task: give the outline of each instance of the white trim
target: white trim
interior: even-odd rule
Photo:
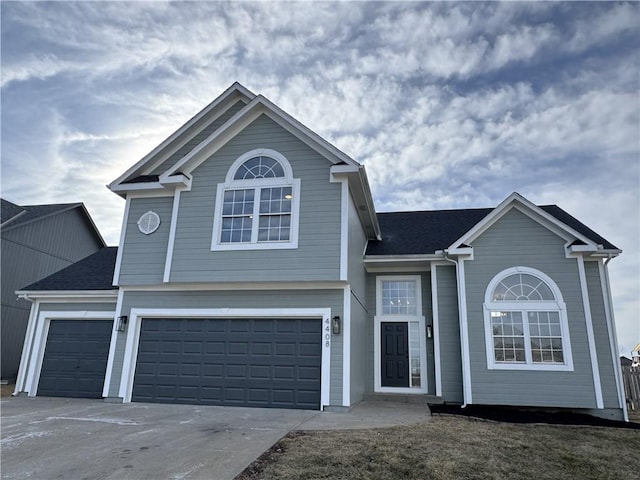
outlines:
[[[174,250],[175,239],[177,224],[181,191],[180,189],[176,189],[173,203],[172,212],[169,235],[163,278],[163,282],[167,283],[170,279],[170,274],[172,261]]]
[[[488,370],[519,370],[542,371],[574,371],[573,359],[567,311],[566,306],[561,292],[554,280],[543,272],[529,267],[515,266],[501,271],[493,277],[485,290],[483,309],[486,359]],[[531,311],[550,311],[559,313],[564,363],[550,364],[532,362],[532,357],[528,322],[526,316],[522,317],[524,334],[526,363],[504,363],[495,361],[493,342],[493,335],[491,317],[491,312],[496,310],[513,311],[524,313]],[[505,278],[515,274],[525,274],[533,276],[544,282],[549,287],[556,300],[523,302],[493,301],[492,296],[497,285]]]
[[[116,286],[118,285],[122,260],[124,245],[126,234],[126,230],[130,209],[131,199],[128,195],[125,201],[125,206],[122,223],[119,243],[117,251],[116,259],[113,278],[112,285]]]
[[[28,396],[36,396],[45,350],[48,333],[51,320],[71,320],[75,319],[96,320],[113,320],[114,316],[114,311],[41,311],[38,316],[37,323],[26,382],[26,387],[24,391],[28,393]]]
[[[116,329],[117,327],[117,317],[121,315],[124,294],[124,290],[120,289],[118,293],[118,296],[114,314],[114,319],[107,362],[104,386],[103,387],[103,397],[108,397],[111,384],[111,380],[113,372],[113,367],[115,360],[115,354],[119,333]]]
[[[470,244],[493,224],[501,218],[513,208],[515,208],[533,220],[539,223],[566,240],[570,240],[571,238],[578,239],[589,245],[596,245],[593,241],[589,239],[531,202],[516,192],[513,192],[479,222],[456,241],[452,243],[449,249],[453,249],[463,244]]]
[[[20,363],[15,386],[14,395],[25,389],[25,384],[28,368],[28,364],[33,344],[33,338],[35,331],[37,315],[40,305],[40,300],[35,299],[31,306],[27,328],[24,340]]]
[[[149,285],[133,285],[119,287],[123,290],[128,291],[207,291],[252,290],[318,290],[323,289],[328,290],[343,289],[346,283],[342,281],[301,281],[299,282],[222,282],[202,284],[187,283],[183,284],[176,283]]]
[[[255,318],[299,318],[322,319],[323,325],[322,332],[321,396],[320,410],[329,405],[330,393],[331,308],[271,308],[247,309],[225,308],[203,309],[140,309],[132,308],[130,312],[119,394],[125,403],[131,402],[135,369],[137,358],[141,325],[143,317],[148,318]],[[330,332],[325,332],[328,327]]]
[[[163,150],[167,150],[167,156],[173,153],[173,150],[168,149],[169,145],[194,125],[199,120],[205,116],[226,100],[234,95],[241,101],[245,96],[248,101],[252,99],[256,96],[236,81],[226,90],[212,102],[208,105],[172,134],[159,145],[115,180],[107,186],[111,189],[121,182],[125,180],[131,175],[140,170],[156,156],[160,154]],[[153,169],[157,168],[158,165],[154,165]]]
[[[422,306],[422,284],[420,275],[381,275],[376,277],[376,312],[374,318],[374,391],[384,393],[424,394],[428,392],[428,380],[426,356],[426,329]],[[380,332],[381,323],[398,322],[407,323],[407,330],[409,337],[409,345],[411,340],[411,334],[409,324],[413,322],[418,322],[418,330],[420,346],[420,388],[388,387],[382,386],[381,377],[381,348],[380,344],[381,338]],[[416,281],[416,315],[388,315],[383,314],[381,289],[383,281]],[[410,361],[408,374],[410,379]]]
[[[462,364],[464,405],[472,404],[471,360],[470,359],[470,353],[468,327],[467,313],[466,290],[466,286],[464,266],[464,259],[460,258],[456,263],[456,269],[458,285],[459,320],[460,328],[461,346]]]
[[[348,185],[348,182],[345,178],[340,181],[341,185],[341,232],[340,255],[340,280],[347,281],[348,279],[348,266],[349,254],[348,250],[349,240],[349,207],[350,197]]]
[[[38,299],[51,303],[59,303],[71,301],[78,302],[112,302],[117,296],[118,289],[110,290],[91,290],[75,291],[71,290],[49,291],[16,291],[17,296],[27,300]]]
[[[432,322],[433,333],[434,355],[435,385],[435,392],[436,396],[442,396],[442,375],[441,366],[440,343],[439,320],[438,292],[437,283],[437,265],[432,265],[431,270],[431,284],[432,306]]]
[[[136,223],[139,231],[145,235],[149,235],[155,232],[159,228],[161,224],[161,220],[159,215],[155,211],[149,210],[142,214]],[[143,225],[143,219],[147,216],[154,219],[156,223],[155,227],[150,227],[148,228]]]
[[[350,367],[351,351],[351,289],[348,285],[344,287],[343,314],[342,328],[343,352],[343,386],[343,396],[342,405],[348,408],[351,404],[351,371]]]
[[[143,190],[135,191],[131,191],[127,190],[127,199],[156,198],[173,197],[176,188],[166,188],[162,185],[161,189],[156,189],[147,191]]]
[[[611,350],[620,407],[622,408],[625,421],[629,421],[628,416],[628,412],[622,377],[622,372],[618,350],[616,325],[608,272],[608,265],[603,261],[598,261],[603,295],[603,299],[605,306],[605,312],[610,340]]]
[[[586,276],[583,257],[579,256],[577,259],[580,283],[587,333],[591,363],[595,397],[596,401],[596,407],[603,410],[604,406],[597,354],[592,319]]]
[[[224,184],[229,185],[236,182],[240,184],[249,183],[253,184],[254,179],[244,180],[235,180],[234,178],[237,171],[244,163],[252,158],[262,156],[271,158],[277,161],[283,168],[285,176],[283,177],[275,177],[279,179],[284,178],[287,183],[293,182],[293,173],[291,165],[287,158],[283,155],[275,150],[264,148],[258,148],[246,152],[237,158],[232,164],[227,171]],[[270,180],[268,179],[261,179],[256,181],[262,186],[264,180]]]

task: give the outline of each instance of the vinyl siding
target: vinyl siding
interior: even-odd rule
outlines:
[[[125,236],[122,248],[122,257],[119,277],[118,281],[119,285],[162,284],[170,228],[173,203],[173,197],[159,197],[157,198],[134,198],[130,200],[129,215],[127,219]],[[154,233],[147,235],[140,232],[137,222],[144,213],[151,210],[158,214],[160,218],[160,226]]]
[[[611,349],[606,317],[600,276],[598,262],[594,261],[585,261],[585,271],[587,282],[594,335],[596,347],[603,398],[605,408],[619,408],[619,401],[617,393],[617,385],[615,379],[615,373],[612,361]]]
[[[198,145],[201,143],[228,120],[246,105],[243,101],[238,101],[219,117],[208,125],[204,127],[202,131],[196,135],[151,173],[155,175],[159,175],[170,169],[172,167],[181,159],[193,150]]]
[[[362,400],[365,392],[367,374],[370,369],[367,360],[368,341],[367,332],[367,311],[363,305],[367,305],[366,284],[366,273],[363,262],[363,254],[367,239],[363,229],[354,203],[350,195],[349,197],[348,226],[348,280],[351,291],[351,302],[350,369],[350,403],[354,404]]]
[[[386,274],[382,273],[370,274],[367,275],[367,296],[368,300],[367,325],[367,361],[366,392],[373,392],[375,389],[375,363],[380,360],[375,358],[374,333],[376,309],[376,281],[377,277],[404,275],[420,275],[422,291],[422,314],[425,318],[425,325],[432,325],[433,319],[431,296],[431,285],[430,272],[423,273],[392,273]],[[426,368],[427,376],[427,394],[435,394],[435,379],[434,348],[433,339],[426,338],[426,345],[427,349],[426,356],[427,365],[422,368]]]
[[[340,258],[340,183],[329,183],[329,162],[263,114],[194,171],[192,190],[181,195],[170,282],[257,281],[279,281],[339,280]],[[292,166],[293,176],[301,181],[300,196],[299,242],[297,249],[265,250],[211,251],[217,185],[224,182],[229,168],[236,159],[246,152],[258,148],[272,149],[284,155]]]
[[[1,351],[1,378],[11,378],[16,375],[19,365],[31,304],[25,300],[17,299],[15,291],[23,288],[62,269],[100,249],[102,245],[93,233],[93,228],[79,207],[8,230],[2,230],[1,253],[1,319],[0,325]]]
[[[465,275],[472,390],[472,402],[478,404],[490,404],[587,408],[595,408],[595,397],[586,327],[576,259],[565,258],[564,240],[517,210],[512,209],[473,242],[474,260],[465,262]],[[558,286],[566,303],[574,367],[574,372],[558,372],[523,370],[487,370],[483,308],[485,291],[490,280],[500,271],[515,266],[525,266],[537,269],[548,275]]]
[[[343,316],[343,290],[308,290],[224,291],[142,292],[124,292],[121,315],[130,315],[131,308],[175,309],[238,308],[331,308],[331,314]],[[332,337],[330,369],[330,405],[342,406],[342,372],[343,350],[342,335]],[[109,397],[118,397],[120,380],[122,372],[126,339],[126,332],[118,334],[112,378]]]
[[[463,403],[463,386],[460,341],[459,315],[458,308],[456,270],[453,266],[433,266],[436,270],[438,318],[440,345],[441,381],[442,391],[442,397],[446,403]]]

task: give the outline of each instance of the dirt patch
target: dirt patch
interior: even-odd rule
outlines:
[[[285,437],[238,476],[236,480],[349,479],[358,480],[383,480],[410,479],[451,480],[464,478],[483,479],[507,478],[516,480],[572,478],[601,479],[634,478],[640,468],[640,434],[637,430],[603,427],[529,424],[489,421],[475,417],[439,415],[427,423],[410,426],[367,430],[296,432]]]
[[[531,424],[590,426],[598,426],[614,428],[624,428],[640,430],[640,424],[604,419],[585,414],[554,410],[525,410],[516,408],[472,405],[465,408],[459,406],[442,404],[443,405],[431,405],[430,409],[433,415],[445,414],[476,418],[500,422]]]
[[[6,384],[8,385],[2,384],[4,385],[0,385],[0,396],[1,398],[10,397],[14,391],[15,389],[15,385],[13,384]]]

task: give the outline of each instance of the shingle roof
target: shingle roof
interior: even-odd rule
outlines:
[[[4,217],[5,203],[11,203],[12,206],[20,208],[24,213],[20,215],[14,215],[14,219],[4,228],[13,228],[20,225],[72,208],[84,205],[81,203],[59,204],[31,205],[29,206],[18,206],[3,199],[2,204],[3,213],[2,214],[4,224]],[[15,210],[11,207],[6,207],[10,209]]]
[[[485,217],[493,208],[467,209],[382,213],[377,213],[383,237],[383,241],[370,241],[367,248],[366,255],[394,255],[433,254],[438,250],[446,249]],[[598,244],[602,244],[605,249],[618,249],[615,246],[556,205],[547,205],[539,207],[568,226]]]
[[[15,204],[4,199],[0,199],[1,200],[0,219],[0,223],[4,224],[6,222],[17,215],[25,211],[23,208]]]
[[[112,283],[118,247],[106,247],[83,259],[51,275],[22,289],[25,291],[70,290],[105,290],[118,289],[112,285]]]

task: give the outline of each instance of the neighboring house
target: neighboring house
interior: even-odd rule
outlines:
[[[0,225],[1,247],[1,379],[6,380],[15,379],[18,370],[31,304],[23,299],[18,299],[15,294],[16,290],[45,277],[103,248],[105,244],[83,203],[20,206],[1,198],[1,216]]]
[[[494,208],[376,214],[364,167],[299,123],[265,98],[235,84],[108,187],[127,201],[118,251],[104,250],[18,293],[34,302],[16,391],[33,395],[92,396],[118,402],[153,402],[344,410],[370,395],[421,395],[426,400],[465,404],[563,407],[611,418],[624,418],[625,406],[606,262],[621,251],[556,205],[536,206],[515,192]],[[91,355],[93,368],[89,372],[66,371],[59,359],[72,357],[81,362]]]
[[[632,353],[632,366],[635,367],[640,367],[640,343],[633,348]]]

